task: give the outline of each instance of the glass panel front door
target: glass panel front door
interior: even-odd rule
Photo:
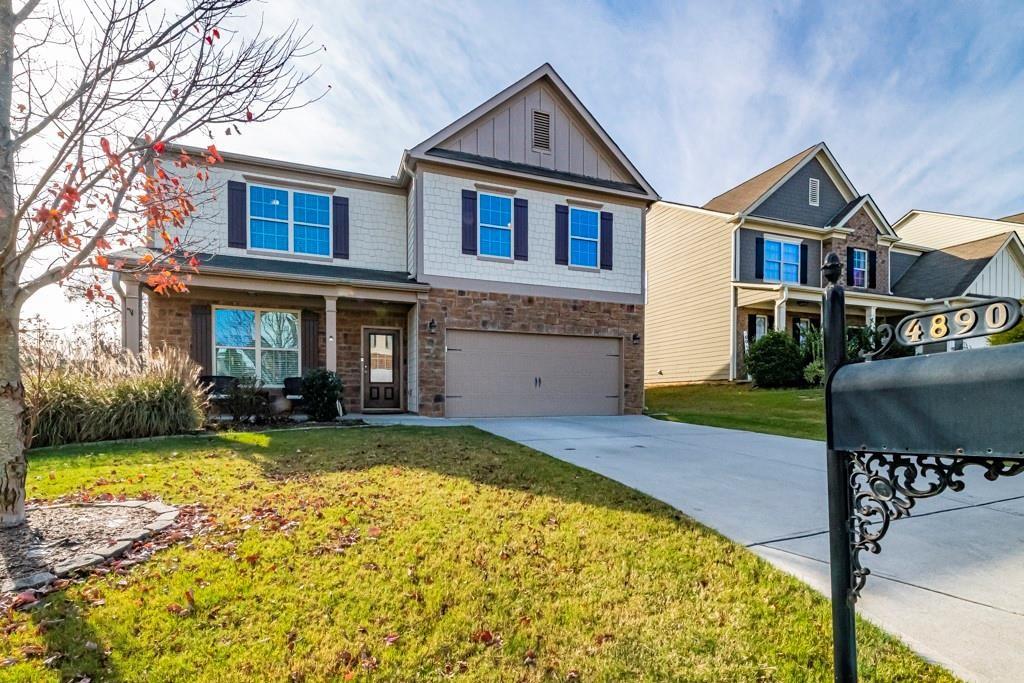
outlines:
[[[364,395],[363,406],[367,409],[389,409],[396,410],[401,407],[400,394],[400,377],[401,359],[399,346],[400,338],[398,331],[369,329],[364,331],[363,348],[363,375]]]

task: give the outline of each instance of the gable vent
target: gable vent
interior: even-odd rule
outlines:
[[[534,110],[532,113],[532,146],[535,151],[551,152],[551,137],[550,132],[551,117],[550,113],[542,111]]]
[[[809,178],[808,199],[809,205],[814,206],[819,206],[819,188],[820,186],[819,179],[815,178]]]

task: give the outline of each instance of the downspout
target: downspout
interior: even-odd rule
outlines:
[[[783,331],[787,330],[784,324],[780,330],[779,326],[781,323],[781,316],[779,312],[780,306],[784,306],[787,304],[789,295],[789,290],[788,286],[783,286],[781,298],[776,301],[775,306],[775,311],[776,331]]]
[[[111,281],[112,287],[118,296],[121,308],[121,335],[122,349],[127,348],[127,329],[125,316],[126,302],[126,294],[122,286],[120,273],[116,271],[111,274]]]
[[[737,373],[737,324],[736,320],[737,310],[737,289],[734,283],[739,280],[737,252],[737,242],[739,231],[744,225],[746,216],[742,214],[735,214],[733,220],[738,216],[740,220],[731,232],[731,272],[730,295],[730,341],[729,382],[735,382]]]

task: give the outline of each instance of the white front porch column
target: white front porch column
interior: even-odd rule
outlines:
[[[326,315],[325,316],[325,331],[326,339],[325,350],[326,356],[325,361],[326,369],[333,372],[337,371],[337,342],[336,297],[325,296]]]
[[[122,300],[122,345],[124,349],[138,355],[141,351],[141,295],[139,282],[132,280],[123,280],[125,294]]]
[[[866,308],[866,325],[870,328],[874,328],[876,323],[877,313],[877,307],[871,306]]]
[[[775,307],[775,330],[784,332],[787,328],[787,300],[784,298],[776,302]]]

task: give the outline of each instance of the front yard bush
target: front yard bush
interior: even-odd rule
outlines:
[[[770,331],[752,344],[746,358],[747,369],[757,386],[764,388],[790,387],[799,385],[803,378],[804,360],[801,350],[793,339],[786,332]]]
[[[30,446],[38,447],[112,439],[134,438],[184,433],[201,427],[207,399],[205,393],[196,385],[199,369],[186,355],[174,350],[159,351],[145,356],[137,356],[119,351],[93,349],[85,356],[49,347],[24,354],[23,369]]]
[[[312,369],[303,377],[302,388],[303,402],[307,413],[312,420],[320,422],[325,422],[333,420],[339,415],[339,402],[342,392],[342,382],[336,373],[325,369]]]

